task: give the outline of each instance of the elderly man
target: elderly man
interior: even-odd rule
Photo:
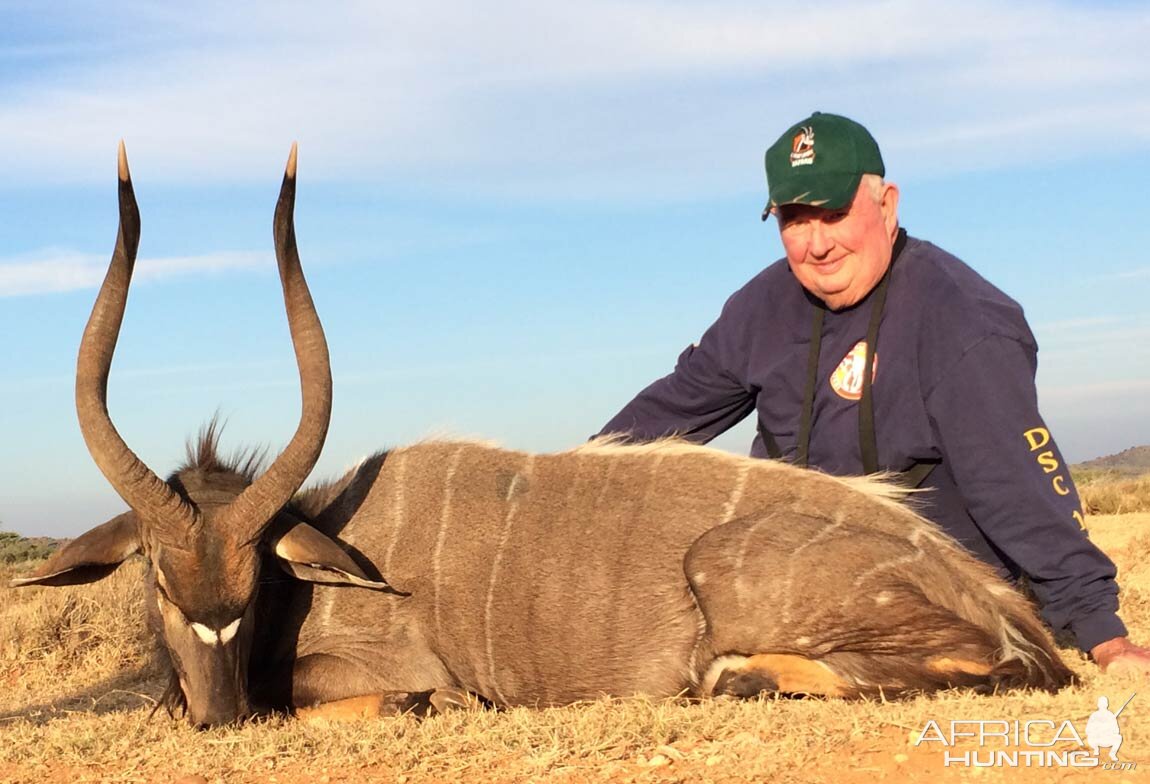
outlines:
[[[1069,631],[1101,667],[1150,671],[1150,651],[1130,643],[1119,617],[1114,564],[1086,537],[1078,497],[1065,462],[1038,412],[1034,382],[1037,346],[1019,306],[958,259],[898,227],[898,187],[883,180],[884,166],[877,143],[863,126],[844,117],[818,112],[787,130],[765,153],[770,202],[762,217],[776,216],[785,254],[730,297],[716,322],[680,356],[673,372],[647,387],[604,427],[602,433],[625,433],[637,441],[674,434],[705,443],[755,411],[759,422],[752,455],[778,457],[843,476],[895,470],[906,483],[931,490],[920,498],[924,513],[1007,578],[1027,576],[1048,623],[1058,632]]]

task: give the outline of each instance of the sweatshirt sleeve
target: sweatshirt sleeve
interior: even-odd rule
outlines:
[[[1039,414],[1034,383],[1036,349],[1012,338],[990,335],[969,348],[927,395],[927,410],[942,449],[944,464],[951,472],[974,521],[986,536],[1026,574],[1042,607],[1043,618],[1057,631],[1069,630],[1076,636],[1079,647],[1086,651],[1101,642],[1127,633],[1116,613],[1118,608],[1116,570],[1112,561],[1090,541],[1084,528],[1080,502],[1066,463]]]
[[[755,408],[756,394],[725,367],[724,357],[738,356],[740,350],[736,348],[739,318],[731,298],[720,317],[704,334],[699,343],[689,346],[680,354],[673,372],[646,387],[603,427],[599,434],[625,434],[635,441],[652,440],[663,436],[677,435],[698,443],[706,443],[742,420]]]

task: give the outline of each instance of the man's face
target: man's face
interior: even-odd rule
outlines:
[[[832,311],[855,305],[875,287],[889,265],[897,226],[898,189],[893,184],[883,183],[877,201],[864,177],[851,204],[837,211],[804,205],[784,205],[774,209],[790,269],[803,287],[823,301]]]

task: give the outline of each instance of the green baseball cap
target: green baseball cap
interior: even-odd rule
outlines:
[[[765,164],[770,200],[763,213],[763,220],[767,219],[773,207],[788,204],[803,204],[830,209],[839,209],[851,203],[864,173],[872,173],[883,177],[885,169],[878,146],[871,134],[860,124],[843,116],[815,111],[811,116],[792,126],[765,152]]]

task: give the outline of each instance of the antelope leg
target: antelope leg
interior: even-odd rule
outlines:
[[[791,654],[760,654],[747,657],[725,657],[714,664],[719,670],[713,674],[714,684],[710,690],[712,694],[752,697],[764,692],[834,697],[851,696],[857,691],[849,682],[834,672],[825,664],[819,661]]]
[[[993,666],[985,661],[965,658],[954,658],[947,656],[936,656],[926,659],[925,666],[929,669],[944,675],[959,675],[990,676],[993,671]]]
[[[297,708],[296,717],[303,720],[354,721],[376,718],[383,716],[396,716],[409,713],[420,716],[427,715],[432,709],[430,698],[432,692],[403,692],[399,691],[364,695],[321,703],[313,706]]]
[[[399,691],[365,695],[335,700],[297,709],[296,717],[304,720],[353,721],[389,716],[410,714],[422,717],[455,710],[476,710],[482,707],[481,702],[468,692],[452,688],[446,688],[420,692],[409,692]]]

